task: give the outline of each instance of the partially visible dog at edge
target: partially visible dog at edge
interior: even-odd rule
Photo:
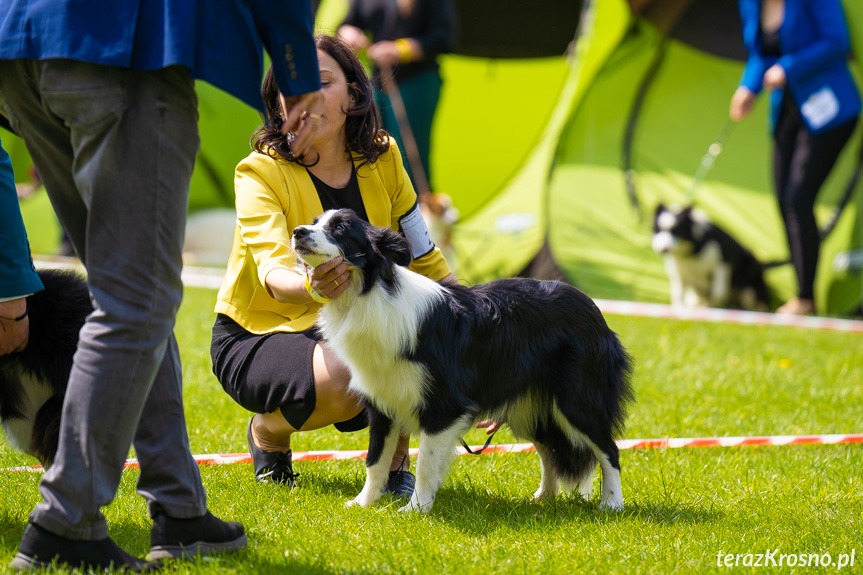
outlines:
[[[618,448],[614,437],[622,431],[626,407],[631,399],[632,360],[591,299],[567,283],[523,279],[505,279],[478,286],[444,285],[406,269],[412,258],[406,238],[390,229],[373,227],[349,209],[326,212],[311,225],[295,228],[291,244],[301,262],[313,267],[340,255],[352,265],[348,289],[338,298],[322,305],[317,324],[324,337],[352,372],[350,388],[367,402],[370,438],[364,488],[348,505],[370,506],[381,497],[399,434],[420,435],[416,489],[404,511],[429,511],[446,476],[458,437],[483,418],[507,423],[515,435],[532,441],[541,459],[542,476],[534,499],[555,496],[562,487],[590,498],[597,462],[602,470],[601,508],[623,509]]]
[[[63,401],[81,328],[88,314],[93,311],[86,282],[75,272],[55,270],[41,270],[39,274],[45,289],[27,297],[29,321],[29,342],[23,351],[0,356],[0,417],[4,430],[12,445],[37,458],[46,469],[52,464],[57,450]]]
[[[666,272],[670,281],[671,303],[676,306],[693,307],[707,306],[739,308],[756,311],[768,311],[770,302],[770,294],[763,276],[765,266],[748,250],[722,229],[711,223],[703,212],[690,206],[682,208],[668,208],[660,202],[655,213],[652,247],[655,252],[663,256]]]

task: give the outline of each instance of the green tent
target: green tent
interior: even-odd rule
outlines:
[[[652,214],[658,202],[682,203],[709,145],[721,134],[729,139],[697,192],[694,203],[763,261],[785,261],[789,255],[770,180],[771,145],[768,131],[766,98],[760,98],[753,116],[731,131],[728,126],[729,101],[742,73],[744,52],[735,0],[656,0],[652,1],[596,0],[586,4],[574,57],[569,62],[557,101],[532,152],[517,165],[501,162],[476,169],[497,178],[506,171],[507,181],[476,210],[474,198],[455,194],[457,206],[469,208],[455,235],[460,276],[474,282],[517,273],[565,279],[598,298],[667,302],[669,290],[661,259],[650,249]],[[860,277],[863,264],[862,186],[858,184],[823,246],[816,288],[818,309],[835,314],[858,312],[863,294]],[[823,228],[833,217],[855,170],[861,142],[860,125],[818,198],[817,215]],[[770,269],[766,279],[780,301],[792,296],[795,282],[790,264]],[[849,1],[847,7],[856,52],[863,52],[863,5]],[[440,161],[440,148],[458,137],[446,131],[435,142],[435,161]],[[446,115],[438,127],[442,132],[447,126]],[[495,142],[498,150],[509,140]],[[475,171],[461,176],[477,178]]]

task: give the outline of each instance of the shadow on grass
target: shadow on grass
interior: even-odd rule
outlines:
[[[365,481],[365,467],[358,464],[353,473],[349,472],[348,474],[340,473],[336,474],[323,472],[310,466],[306,472],[300,471],[302,474],[299,480],[302,489],[308,489],[312,491],[339,497],[343,497],[346,501],[355,497],[361,490]],[[295,463],[295,471],[300,469]]]
[[[572,522],[609,523],[634,522],[664,524],[691,524],[714,523],[722,517],[722,513],[711,506],[667,500],[656,501],[644,500],[632,500],[627,502],[623,511],[619,513],[599,509],[597,492],[589,503],[576,495],[561,495],[556,498],[539,502],[523,497],[517,497],[465,483],[444,486],[438,493],[431,516],[450,522],[469,532],[486,533],[490,530],[538,527]],[[304,479],[307,488],[325,494],[342,497],[346,501],[359,493],[365,480],[359,467],[354,477],[310,472]],[[375,507],[383,506],[394,503],[393,513],[406,502],[385,495]]]
[[[232,554],[199,558],[190,561],[172,560],[164,563],[163,573],[196,573],[203,572],[207,573],[228,572],[251,573],[258,575],[282,575],[286,573],[299,573],[313,575],[328,575],[336,573],[352,573],[342,568],[335,569],[325,566],[320,561],[299,559],[294,557],[282,556],[278,558],[269,558],[251,549],[247,549]]]
[[[544,530],[548,527],[575,522],[579,523],[610,524],[614,523],[691,524],[713,523],[721,519],[723,513],[701,505],[670,502],[629,501],[622,512],[601,510],[596,499],[588,502],[575,495],[561,495],[556,498],[539,502],[523,498],[512,498],[501,495],[464,488],[444,488],[439,491],[432,515],[458,526],[461,530],[479,535],[503,529],[510,530]]]

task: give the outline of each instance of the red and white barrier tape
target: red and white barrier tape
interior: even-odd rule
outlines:
[[[667,448],[671,449],[705,447],[772,446],[823,444],[824,445],[863,443],[863,433],[857,434],[791,435],[767,436],[750,436],[701,438],[629,439],[617,440],[618,448],[622,450]],[[366,459],[367,450],[323,450],[313,451],[293,452],[292,461],[325,461],[359,459]],[[230,453],[228,454],[206,454],[193,456],[199,465],[220,465],[240,463],[251,463],[251,456],[247,453]],[[533,443],[492,444],[482,453],[518,453],[535,451]],[[8,468],[0,470],[5,472],[42,471],[42,467],[37,465]],[[125,465],[126,469],[139,467],[138,459],[128,459]],[[455,452],[460,455],[468,454],[466,450],[459,446]],[[415,457],[418,453],[418,448],[410,448],[410,456]],[[470,446],[472,451],[480,450],[482,445]]]

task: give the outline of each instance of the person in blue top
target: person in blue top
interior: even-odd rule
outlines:
[[[850,37],[841,0],[739,0],[739,10],[743,27],[743,40],[749,54],[740,84],[732,98],[730,112],[731,120],[740,121],[750,113],[757,95],[764,89],[771,91],[770,115],[775,143],[773,167],[774,183],[787,234],[791,259],[798,279],[798,295],[778,309],[777,314],[815,314],[814,285],[820,246],[820,238],[814,214],[814,205],[817,194],[844,146],[853,133],[861,108],[861,97],[847,63],[850,46]]]
[[[19,351],[25,348],[28,342],[29,324],[26,301],[26,296],[44,289],[31,259],[26,233],[20,211],[11,161],[0,141],[0,356]]]
[[[286,115],[283,131],[296,130],[292,149],[299,156],[308,148],[323,103],[309,2],[144,0],[0,0],[0,101],[13,129],[23,137],[57,214],[87,272],[94,310],[81,330],[64,404],[58,452],[39,485],[43,501],[34,508],[11,566],[16,569],[37,569],[57,564],[103,569],[111,565],[137,571],[145,564],[112,542],[100,508],[114,500],[130,444],[134,446],[141,470],[137,489],[147,500],[152,521],[150,558],[186,557],[241,548],[247,543],[243,525],[221,521],[209,513],[198,467],[190,451],[183,410],[181,368],[173,326],[182,295],[181,256],[190,180],[199,144],[194,78],[202,79],[263,110],[259,93],[263,72],[262,46],[270,53]]]

